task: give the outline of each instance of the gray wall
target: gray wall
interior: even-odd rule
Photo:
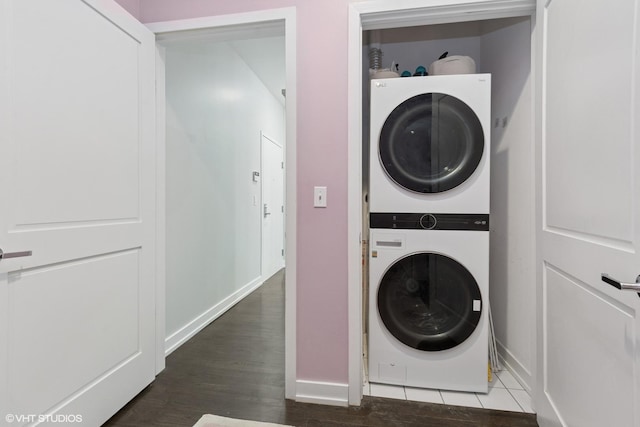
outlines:
[[[531,23],[529,19],[518,18],[488,22],[483,27],[485,33],[481,38],[483,72],[492,72],[492,116],[494,120],[492,132],[491,209],[491,231],[490,296],[496,334],[500,353],[521,381],[530,388],[535,358],[535,286],[534,267],[535,259],[534,236],[534,139],[531,76]],[[502,122],[506,117],[506,127]],[[500,122],[496,128],[495,120]]]

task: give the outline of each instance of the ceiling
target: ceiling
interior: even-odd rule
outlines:
[[[281,90],[285,88],[285,38],[283,36],[234,41],[229,43],[233,48],[258,77],[273,95],[277,99],[284,104],[284,97]]]

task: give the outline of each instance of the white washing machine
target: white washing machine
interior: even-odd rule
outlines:
[[[370,237],[369,342],[368,362],[370,382],[472,392],[487,393],[488,339],[487,299],[489,294],[489,214],[414,214],[372,213]]]
[[[384,79],[371,81],[370,184],[369,200],[371,212],[489,213],[491,74],[467,74]]]

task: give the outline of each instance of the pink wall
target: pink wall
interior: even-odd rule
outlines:
[[[124,8],[132,15],[138,19],[140,20],[141,19],[140,12],[140,0],[116,0],[117,4],[118,3]]]
[[[297,379],[344,383],[348,383],[348,307],[347,284],[347,64],[348,0],[239,0],[231,1],[209,0],[140,0],[139,19],[143,22],[155,22],[293,6],[297,8],[297,74],[298,82],[297,139],[298,159],[297,302]],[[328,186],[328,209],[313,209],[313,186]]]

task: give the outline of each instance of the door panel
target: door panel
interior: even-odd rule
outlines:
[[[65,2],[12,2],[13,14],[12,40],[21,41],[10,45],[10,81],[18,83],[10,87],[10,97],[13,111],[12,130],[13,139],[21,143],[10,146],[13,150],[12,179],[21,183],[20,187],[9,187],[16,226],[67,226],[71,223],[120,219],[139,219],[139,136],[138,51],[141,42],[123,31],[87,4],[75,1]],[[65,16],[64,24],[50,18],[53,14]]]
[[[547,397],[554,405],[559,416],[567,426],[612,425],[621,426],[633,426],[633,412],[628,409],[633,407],[634,385],[633,375],[628,374],[634,371],[634,357],[633,353],[636,318],[636,313],[627,306],[562,271],[547,265],[544,274],[544,284],[546,321],[544,334],[547,362],[545,380]],[[586,405],[600,389],[615,391],[615,398],[609,401],[605,411],[600,405]],[[617,422],[611,424],[612,412]]]
[[[548,228],[572,231],[582,237],[599,236],[615,241],[632,242],[633,166],[633,111],[631,107],[634,96],[632,89],[636,73],[633,62],[634,40],[634,1],[628,0],[617,2],[615,6],[601,2],[585,2],[578,0],[552,0],[546,8],[546,68],[545,73],[546,125],[545,158],[546,224]],[[561,96],[568,93],[572,96]]]
[[[263,134],[261,138],[262,154],[261,166],[262,172],[262,197],[263,201],[262,220],[262,275],[265,280],[284,266],[284,182],[283,147]]]
[[[9,388],[18,405],[15,410],[21,414],[41,414],[59,402],[60,396],[69,396],[108,373],[120,364],[137,355],[140,347],[139,331],[139,262],[138,249],[121,253],[9,274],[9,290],[12,303],[9,313],[9,325],[21,325],[11,330],[9,342]],[[42,357],[42,347],[46,348],[46,358]]]
[[[640,202],[637,193],[640,183],[639,115],[638,30],[638,0],[624,0],[611,4],[573,0],[540,0],[538,4],[539,88],[540,136],[538,172],[541,178],[538,193],[539,216],[538,221],[538,303],[537,388],[535,402],[540,426],[570,426],[593,427],[605,425],[636,427],[640,424],[640,299],[635,292],[621,291],[602,281],[601,274],[606,273],[626,282],[633,282],[640,271]]]
[[[0,247],[6,252],[33,250],[33,256],[0,260],[0,355],[0,413],[20,415],[81,415],[85,425],[100,425],[153,380],[155,373],[155,101],[154,96],[155,44],[154,35],[111,0],[45,2],[34,0],[0,0],[0,173],[4,202],[0,204]],[[10,425],[25,425],[28,419],[21,419]],[[3,416],[0,425],[9,425]]]

